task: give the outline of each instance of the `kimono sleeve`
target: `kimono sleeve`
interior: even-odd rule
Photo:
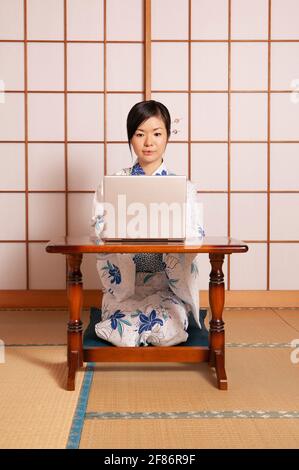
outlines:
[[[135,284],[136,268],[133,259],[134,253],[125,254],[113,253],[102,253],[97,255],[97,269],[102,286],[103,293],[108,292],[114,296],[119,301],[124,300],[135,294]],[[90,225],[92,234],[99,238],[103,235],[105,228],[104,211],[103,180],[98,186],[93,198],[91,223]]]
[[[133,259],[134,254],[130,253],[101,253],[97,255],[97,269],[102,285],[102,289],[103,293],[109,292],[117,301],[123,301],[135,294],[135,288],[136,268]]]
[[[187,196],[186,219],[186,238],[197,238],[202,239],[205,235],[203,224],[203,205],[198,199],[197,192],[195,184],[188,180],[187,185]]]
[[[91,219],[90,230],[91,234],[97,236],[95,237],[100,237],[103,231],[104,227],[104,213],[103,190],[103,181],[98,186],[95,192],[92,205],[92,215]]]
[[[95,190],[92,206],[92,214],[90,228],[90,234],[100,238],[103,231],[105,227],[104,212],[105,210],[103,188],[103,179],[98,186],[96,192]],[[119,176],[130,175],[130,168],[126,168],[112,174],[115,176]]]

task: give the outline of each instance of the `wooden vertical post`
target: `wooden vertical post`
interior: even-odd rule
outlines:
[[[68,375],[67,390],[71,391],[75,390],[75,375],[78,368],[83,366],[83,358],[82,335],[83,325],[81,320],[81,316],[83,300],[83,291],[82,274],[80,268],[82,261],[83,253],[67,254],[68,268],[67,287],[69,310],[70,317],[69,318],[67,334],[68,350]]]
[[[218,388],[222,390],[227,390],[227,379],[225,369],[225,340],[224,323],[222,317],[224,305],[224,275],[222,269],[224,258],[224,253],[210,253],[209,257],[211,265],[210,281],[209,286],[209,300],[212,316],[210,323],[209,341],[210,345],[210,356],[209,360],[210,366],[215,367],[216,369]]]
[[[151,0],[144,0],[144,100],[151,100]]]

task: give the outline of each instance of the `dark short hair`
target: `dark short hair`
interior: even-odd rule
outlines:
[[[171,125],[171,121],[170,114],[166,106],[159,102],[154,100],[148,100],[139,102],[134,105],[129,112],[127,118],[127,129],[128,141],[131,154],[131,140],[136,130],[141,123],[150,118],[155,116],[161,118],[164,122],[167,133],[167,138],[169,139],[171,131],[170,129]]]

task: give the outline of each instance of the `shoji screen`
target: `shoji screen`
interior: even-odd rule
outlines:
[[[197,184],[198,194],[204,205],[206,235],[226,235],[246,240],[250,247],[248,254],[228,260],[225,265],[227,287],[232,290],[298,289],[299,235],[299,2],[295,0],[152,0],[151,65],[152,98],[165,102],[171,112],[172,132],[165,158],[168,166],[178,173],[186,174]],[[0,0],[0,289],[63,289],[65,285],[65,261],[63,257],[45,254],[45,244],[51,238],[65,234],[76,235],[87,231],[93,192],[103,174],[110,174],[132,162],[126,139],[125,118],[131,106],[144,98],[144,0]],[[85,288],[98,288],[94,259],[90,256],[84,260]],[[208,260],[202,257],[202,288],[207,288]]]
[[[26,0],[0,0],[0,42],[1,78],[6,90],[0,108],[1,127],[0,132],[0,216],[1,222],[0,239],[0,289],[65,289],[65,257],[45,254],[45,245],[48,239],[65,234],[76,235],[88,232],[93,194],[103,174],[113,172],[132,162],[126,139],[126,116],[133,103],[143,100],[143,24],[143,0]],[[83,268],[85,289],[99,288],[93,254],[84,257]]]
[[[197,185],[199,198],[204,204],[206,235],[226,235],[245,240],[251,248],[246,256],[231,258],[225,266],[228,288],[234,290],[298,289],[299,233],[299,94],[295,92],[299,87],[299,2],[294,0],[152,0],[152,97],[165,103],[171,111],[173,122],[172,138],[167,153],[167,163],[177,171],[186,173]],[[209,261],[203,257],[202,266],[202,288],[208,288]]]

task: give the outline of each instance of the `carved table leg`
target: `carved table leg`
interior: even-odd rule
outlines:
[[[217,382],[218,388],[222,390],[227,390],[227,379],[225,369],[225,342],[224,323],[222,319],[224,304],[224,275],[222,269],[224,258],[224,254],[210,253],[209,258],[210,258],[211,268],[209,288],[209,300],[212,316],[210,323],[209,343],[210,351],[209,365],[216,368]]]
[[[83,366],[82,330],[83,326],[81,319],[81,315],[83,300],[83,295],[82,274],[80,270],[80,266],[82,261],[82,254],[69,254],[67,257],[68,268],[67,281],[67,287],[69,310],[69,319],[67,333],[67,339],[68,347],[67,351],[68,363],[68,371],[67,390],[71,391],[75,390],[75,375],[78,368]]]

